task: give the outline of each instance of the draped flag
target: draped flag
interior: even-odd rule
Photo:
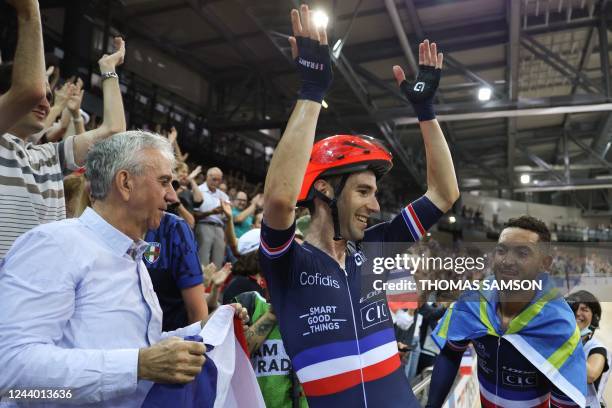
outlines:
[[[244,338],[239,320],[234,321],[234,308],[228,305],[220,307],[211,317],[199,335],[200,339],[186,338],[193,341],[203,341],[207,347],[206,360],[201,373],[190,383],[184,385],[156,384],[152,387],[142,407],[147,408],[238,408],[242,407],[265,408],[265,404],[262,396],[246,350],[244,343]]]
[[[447,340],[454,341],[470,340],[489,335],[506,339],[560,390],[581,407],[585,407],[586,383],[586,361],[574,315],[565,301],[553,286],[547,274],[543,274],[538,277],[543,283],[542,290],[537,292],[529,306],[511,321],[506,331],[501,330],[496,313],[496,306],[499,300],[499,293],[495,290],[465,292],[446,312],[432,335],[439,347],[443,348]]]

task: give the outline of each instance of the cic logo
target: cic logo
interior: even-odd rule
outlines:
[[[389,310],[385,300],[379,300],[369,304],[361,308],[360,313],[361,314],[362,328],[365,329],[388,320],[390,316]]]

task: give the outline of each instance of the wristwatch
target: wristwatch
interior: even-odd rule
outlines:
[[[103,81],[110,78],[118,78],[118,76],[116,72],[112,71],[108,72],[101,73],[102,81]]]

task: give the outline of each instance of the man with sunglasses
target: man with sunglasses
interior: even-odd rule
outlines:
[[[27,141],[31,136],[43,130],[45,119],[49,113],[52,93],[44,78],[44,59],[42,55],[42,38],[40,32],[40,17],[37,1],[31,0],[10,1],[17,9],[20,23],[19,44],[13,68],[0,70],[0,117],[6,118],[4,102],[13,92],[11,81],[21,78],[24,69],[36,81],[39,70],[47,91],[45,97],[41,93],[28,110],[21,112],[10,124],[0,120],[0,153],[0,237],[0,260],[4,257],[17,237],[40,224],[65,219],[66,215],[63,182],[63,177],[84,164],[87,153],[93,144],[126,129],[125,115],[116,67],[122,64],[125,53],[125,44],[121,38],[115,38],[116,53],[105,55],[98,61],[101,73],[104,99],[104,121],[99,128],[68,138],[61,142],[35,145]],[[22,14],[28,14],[38,21],[29,24],[38,27],[36,42],[30,39],[24,28],[26,19]],[[33,67],[24,68],[23,46],[35,48],[37,56],[32,61]]]
[[[392,220],[367,228],[368,218],[381,210],[376,197],[378,179],[390,170],[392,163],[391,153],[373,138],[348,135],[332,136],[313,144],[321,103],[332,79],[330,56],[325,28],[315,29],[308,6],[291,13],[294,37],[289,38],[294,59],[303,82],[296,106],[270,164],[264,191],[264,213],[261,236],[260,261],[265,275],[284,344],[311,408],[350,405],[356,407],[415,407],[419,405],[401,368],[392,322],[384,291],[373,289],[372,260],[384,253],[383,244],[393,242],[408,243],[416,241],[453,205],[459,194],[451,155],[433,111],[433,98],[439,81],[442,58],[435,45],[425,41],[419,47],[420,71],[414,84],[408,84],[400,67],[393,68],[395,78],[417,113],[427,156],[427,193],[408,205]],[[304,244],[295,241],[295,204],[310,207],[311,223]]]

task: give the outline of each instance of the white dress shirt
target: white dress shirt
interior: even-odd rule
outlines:
[[[221,205],[221,201],[229,201],[229,196],[217,187],[213,193],[209,188],[206,182],[199,186],[199,190],[202,192],[204,200],[202,204],[199,209],[200,212],[204,212],[213,210]],[[224,226],[225,222],[225,216],[222,214],[214,214],[206,217],[199,222],[214,223]]]
[[[139,407],[153,383],[137,379],[138,349],[151,345],[170,335],[182,337],[200,333],[200,322],[170,333],[161,333],[162,312],[141,255],[148,245],[143,241],[135,242],[108,223],[89,207],[80,218],[60,221],[39,226],[19,237],[0,264],[0,395],[5,394],[2,406],[6,406],[6,394],[10,389],[70,389],[73,397],[68,402],[79,406],[112,407]],[[35,407],[57,405],[48,401],[34,400]]]

